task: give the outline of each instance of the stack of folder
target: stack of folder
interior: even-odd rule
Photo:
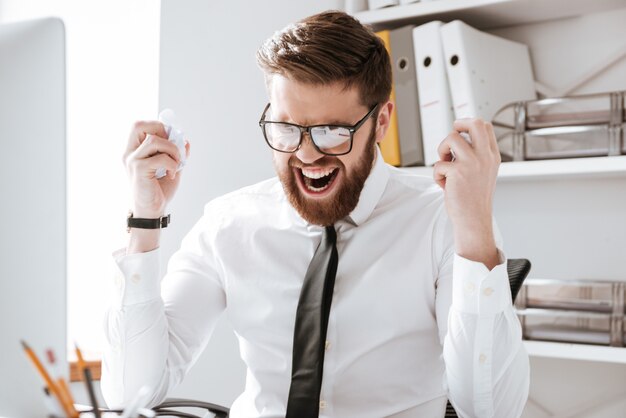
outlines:
[[[432,165],[439,160],[437,148],[443,139],[451,132],[454,119],[479,117],[490,121],[501,107],[515,101],[536,99],[535,85],[529,51],[526,45],[495,36],[478,30],[459,20],[448,23],[435,21],[419,26],[408,26],[376,33],[386,45],[391,57],[393,84],[391,99],[396,103],[387,134],[381,143],[381,150],[386,162],[396,166]]]
[[[617,346],[622,347],[626,345],[626,334],[624,326],[626,318],[626,309],[624,304],[626,297],[626,284],[621,282],[578,280],[527,279],[522,287],[515,303],[525,339]]]
[[[626,154],[626,141],[622,141],[622,136],[626,129],[626,112],[625,108],[626,92],[620,91],[585,95],[518,102],[505,106],[494,117],[493,123],[503,161],[511,161],[604,156]]]

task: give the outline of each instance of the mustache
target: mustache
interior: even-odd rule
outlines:
[[[288,161],[288,167],[303,169],[301,168],[327,168],[342,167],[343,163],[336,157],[332,156],[325,156],[321,159],[317,160],[313,163],[305,163],[300,160],[293,154]]]

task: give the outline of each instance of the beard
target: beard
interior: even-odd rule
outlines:
[[[375,155],[375,129],[372,129],[362,156],[350,174],[341,160],[333,156],[325,156],[315,162],[314,167],[320,167],[337,166],[342,173],[341,183],[334,185],[335,190],[327,197],[319,199],[314,199],[306,196],[299,188],[296,177],[297,168],[312,166],[303,163],[296,157],[295,153],[291,155],[286,169],[280,170],[274,161],[276,170],[288,200],[303,219],[312,224],[323,226],[329,226],[346,217],[354,210],[358,203],[365,182],[373,166]]]

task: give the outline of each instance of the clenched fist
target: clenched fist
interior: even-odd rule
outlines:
[[[497,264],[497,252],[493,235],[492,217],[493,207],[493,197],[495,190],[497,174],[501,159],[492,124],[481,119],[461,119],[454,122],[453,131],[441,143],[438,148],[440,160],[434,166],[434,179],[444,191],[447,211],[454,228],[456,250],[459,255],[475,261],[482,261],[490,269]],[[462,132],[468,133],[471,139],[467,141],[461,136]]]
[[[135,217],[142,218],[157,218],[163,215],[168,202],[172,199],[178,186],[182,172],[176,173],[181,156],[177,147],[167,139],[167,134],[162,123],[157,121],[138,121],[134,125],[129,137],[127,148],[123,156],[123,160],[131,185],[131,190],[133,198],[133,205],[132,209]],[[156,170],[164,166],[167,172],[164,177],[157,179],[155,175]],[[186,157],[188,157],[190,147],[189,142],[185,141]]]

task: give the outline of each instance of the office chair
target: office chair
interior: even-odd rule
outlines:
[[[178,411],[172,408],[193,408],[204,409],[215,414],[216,418],[227,418],[229,413],[229,409],[218,405],[206,402],[184,399],[168,399],[152,409],[156,412],[156,416],[168,416],[186,418],[201,418],[196,415],[189,413]]]
[[[523,282],[529,273],[531,266],[530,260],[525,259],[509,259],[507,263],[507,269],[512,297],[512,302],[514,302],[517,295],[522,286]],[[448,401],[444,418],[458,418],[458,416],[452,405]]]
[[[156,416],[188,418],[205,418],[209,412],[214,414],[216,418],[228,418],[229,409],[215,404],[201,401],[187,399],[169,398],[160,404],[152,408]],[[201,414],[203,415],[197,415],[174,408],[190,408],[207,410]],[[121,415],[124,411],[121,409],[114,409],[100,408],[100,412],[113,412]],[[94,409],[85,409],[80,412],[80,414],[85,413],[91,414]],[[138,417],[145,417],[145,415],[139,414]]]
[[[198,416],[187,412],[178,411],[172,408],[193,408],[204,409],[215,414],[217,418],[228,418],[229,409],[225,407],[206,402],[184,399],[176,399],[172,398],[166,400],[159,405],[153,408],[157,416],[168,416],[186,418],[202,418]],[[507,271],[511,289],[513,303],[522,285],[530,270],[531,264],[528,259],[509,259],[507,265]],[[452,406],[448,401],[444,418],[458,418],[458,415]]]

